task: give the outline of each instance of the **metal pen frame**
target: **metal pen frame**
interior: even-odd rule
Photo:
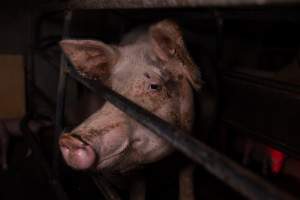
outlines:
[[[149,129],[158,136],[161,137],[167,141],[175,148],[189,158],[201,166],[235,190],[244,196],[250,199],[272,200],[277,199],[295,199],[287,193],[281,191],[260,177],[242,167],[223,155],[214,150],[210,147],[187,134],[182,130],[178,129],[146,110],[102,84],[98,81],[87,79],[79,75],[78,73],[64,55],[62,55],[61,60],[59,83],[57,100],[56,117],[56,130],[54,150],[54,170],[57,171],[58,162],[57,158],[59,154],[58,149],[58,139],[64,127],[63,121],[64,109],[65,88],[67,80],[67,76],[82,84],[92,92],[108,101],[115,106],[124,112],[139,123]],[[68,35],[68,31],[72,17],[72,11],[68,11],[65,16],[64,31],[64,37]],[[106,198],[113,199],[109,197]],[[114,198],[118,199],[119,197]]]

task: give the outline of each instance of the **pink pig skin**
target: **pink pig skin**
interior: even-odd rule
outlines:
[[[168,122],[189,132],[192,126],[194,113],[193,90],[199,90],[202,84],[198,67],[194,64],[187,51],[178,25],[170,20],[164,20],[151,26],[146,30],[139,30],[131,32],[125,36],[119,45],[109,45],[100,41],[88,40],[76,40],[68,39],[60,42],[61,47],[72,63],[83,76],[93,79],[98,79],[117,92]],[[115,171],[122,173],[136,168],[141,165],[157,161],[168,155],[174,150],[171,145],[132,119],[108,102],[106,102],[103,106],[81,124],[69,133],[63,133],[59,141],[62,154],[66,163],[71,167],[78,170],[95,169],[107,173]],[[184,174],[193,174],[186,171]]]

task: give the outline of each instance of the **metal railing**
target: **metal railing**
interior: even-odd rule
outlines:
[[[54,169],[57,170],[58,141],[59,135],[63,129],[63,115],[64,109],[65,87],[67,76],[77,81],[93,92],[106,100],[149,129],[155,134],[169,142],[174,147],[196,163],[204,167],[205,169],[244,196],[250,199],[272,200],[277,199],[282,199],[286,200],[294,198],[288,194],[281,191],[263,179],[242,167],[223,155],[214,150],[205,144],[193,138],[189,135],[184,133],[184,131],[174,127],[168,123],[124,97],[105,86],[98,81],[87,79],[81,76],[77,72],[64,55],[62,55],[57,102],[57,106],[56,123],[57,127],[56,132],[56,143],[54,147],[55,154],[54,159]],[[68,36],[68,31],[72,17],[72,11],[68,11],[65,18],[64,36]],[[118,199],[119,197],[115,196],[115,193],[112,193],[114,197],[107,195],[107,199]],[[102,186],[106,184],[99,184]],[[109,188],[103,188],[109,190]]]

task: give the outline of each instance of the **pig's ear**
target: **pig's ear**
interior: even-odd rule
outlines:
[[[65,54],[69,59],[70,61],[80,73],[88,78],[98,79],[105,80],[109,77],[112,66],[116,64],[118,57],[118,53],[116,49],[104,43],[99,41],[89,40],[77,40],[68,39],[60,41],[60,45],[63,50]]]
[[[182,34],[178,25],[174,22],[170,20],[164,20],[150,27],[150,36],[154,51],[158,58],[164,62],[167,62],[173,59],[176,59],[183,64],[181,69],[175,69],[184,75],[195,89],[198,90],[201,88],[203,82],[201,80],[200,72],[198,68],[194,63],[190,57],[188,52],[186,49],[183,39]]]

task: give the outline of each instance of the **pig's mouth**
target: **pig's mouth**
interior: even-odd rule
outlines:
[[[66,163],[71,167],[78,170],[84,170],[89,169],[94,167],[99,170],[106,170],[113,171],[120,167],[130,149],[129,142],[125,142],[112,154],[102,158],[101,155],[99,158],[98,154],[92,146],[92,144],[90,144],[86,141],[79,135],[75,134],[65,134],[60,137],[59,144],[63,156]]]

